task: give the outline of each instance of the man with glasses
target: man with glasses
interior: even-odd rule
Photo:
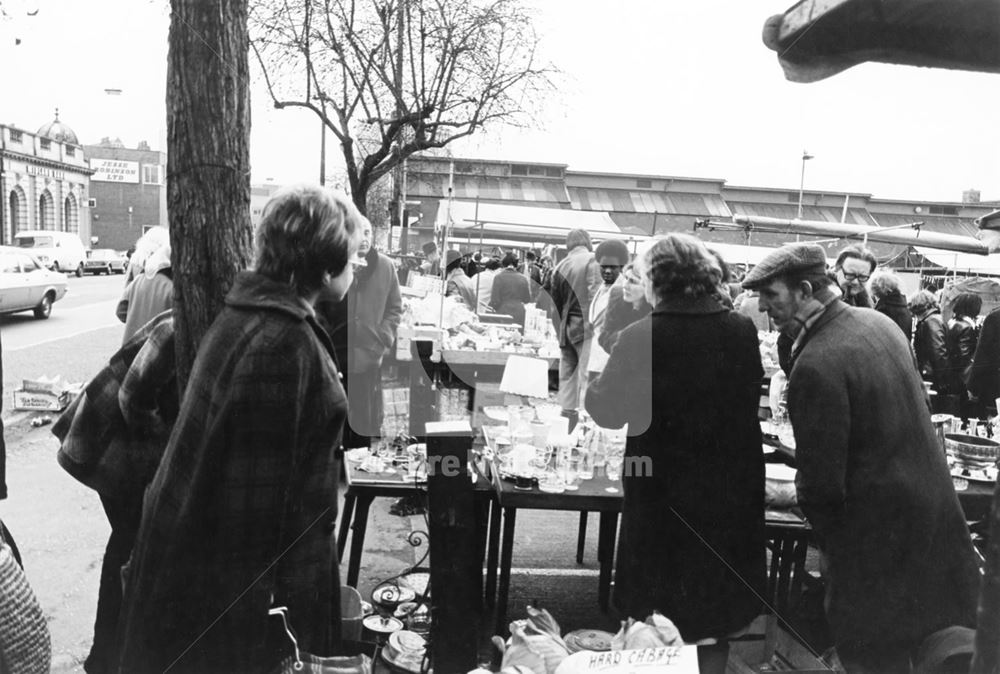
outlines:
[[[874,308],[874,304],[871,299],[866,288],[866,284],[877,266],[877,260],[870,250],[860,245],[851,245],[841,251],[836,259],[835,270],[837,281],[843,295],[844,302],[851,306],[870,308]]]

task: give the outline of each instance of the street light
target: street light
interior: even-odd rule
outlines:
[[[798,202],[797,219],[802,219],[803,192],[804,188],[804,182],[805,162],[814,158],[814,156],[809,154],[806,150],[803,150],[801,167],[800,188]]]

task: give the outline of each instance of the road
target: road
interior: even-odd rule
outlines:
[[[7,419],[11,391],[18,387],[23,379],[44,376],[61,376],[71,382],[82,382],[87,380],[101,367],[120,344],[124,326],[116,317],[114,312],[123,289],[122,276],[86,276],[79,278],[67,276],[69,287],[66,296],[54,304],[51,316],[45,320],[38,320],[29,312],[0,317],[3,342],[4,389],[5,395],[4,415]]]

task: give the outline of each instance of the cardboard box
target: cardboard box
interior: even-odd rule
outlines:
[[[58,394],[34,392],[18,389],[13,392],[13,408],[18,410],[39,411],[60,411],[66,408],[76,395],[72,392],[66,390]]]

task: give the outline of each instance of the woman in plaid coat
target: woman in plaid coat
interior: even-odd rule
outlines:
[[[279,619],[267,616],[270,606],[286,606],[301,649],[321,655],[332,655],[339,642],[339,583],[333,525],[336,515],[338,473],[334,456],[348,408],[327,335],[317,323],[312,305],[322,286],[343,294],[354,279],[351,262],[359,245],[359,213],[347,199],[315,186],[283,189],[268,203],[256,234],[256,270],[240,273],[226,298],[225,307],[201,342],[174,429],[161,464],[146,494],[141,525],[129,566],[119,627],[120,672],[266,672],[292,651]]]

